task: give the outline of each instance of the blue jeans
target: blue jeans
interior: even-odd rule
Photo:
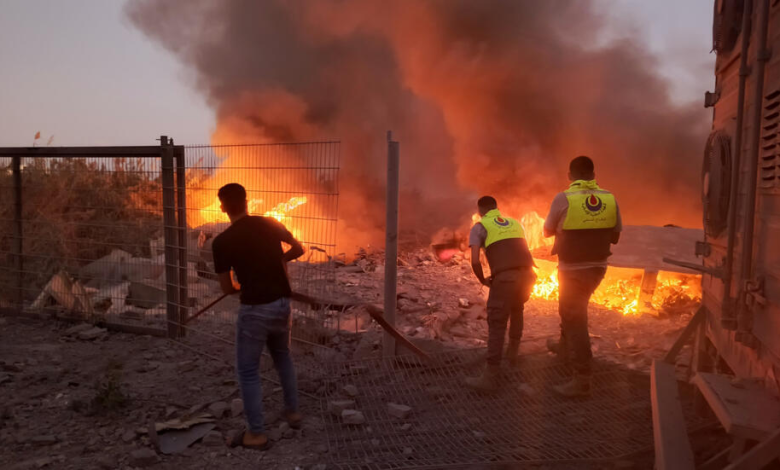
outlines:
[[[268,304],[252,305],[241,305],[238,313],[236,336],[236,366],[248,429],[253,433],[264,433],[263,404],[262,388],[259,372],[260,358],[266,343],[282,385],[286,412],[296,412],[298,408],[297,381],[294,367],[290,353],[290,339],[291,311],[289,298],[282,298]]]

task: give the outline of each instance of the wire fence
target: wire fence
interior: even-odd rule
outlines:
[[[42,313],[58,314],[95,323],[120,323],[133,317],[140,326],[162,322],[149,309],[154,308],[134,284],[147,279],[160,279],[164,269],[164,259],[152,257],[149,241],[163,231],[162,197],[159,147],[134,147],[113,154],[111,148],[100,152],[68,152],[61,149],[33,149],[8,156],[9,150],[0,155],[0,193],[0,256],[3,260],[0,270],[0,301],[3,307]]]
[[[329,296],[335,283],[336,239],[340,142],[313,142],[307,143],[251,145],[189,146],[184,149],[187,194],[186,219],[190,229],[187,235],[189,269],[193,283],[188,287],[192,311],[196,312],[221,295],[215,278],[211,246],[216,236],[230,225],[229,218],[221,210],[217,195],[219,188],[228,183],[238,183],[246,188],[249,214],[270,217],[282,223],[306,249],[304,256],[288,264],[288,273],[294,291],[320,298]],[[238,299],[228,297],[186,325],[195,334],[202,332],[229,338],[232,334],[238,308]],[[321,326],[330,312],[326,309],[314,309],[307,305],[293,303],[293,337],[318,344],[321,337]]]
[[[139,147],[34,148],[0,149],[0,308],[48,315],[171,337],[202,334],[231,341],[238,307],[237,298],[229,297],[190,322],[190,317],[220,295],[211,253],[211,242],[230,223],[217,202],[217,189],[228,182],[238,182],[247,188],[250,214],[272,217],[283,223],[307,249],[303,258],[288,265],[293,289],[317,297],[327,296],[335,281],[339,154],[339,142],[220,146],[175,146],[163,137],[161,146]],[[315,343],[331,310],[295,304],[293,336]]]

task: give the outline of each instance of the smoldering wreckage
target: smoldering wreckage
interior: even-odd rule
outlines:
[[[58,272],[45,286],[32,306],[51,318],[69,318],[69,323],[52,322],[49,329],[36,328],[11,319],[2,326],[20,337],[4,346],[3,379],[5,392],[14,397],[3,406],[4,425],[0,437],[27,458],[13,468],[36,468],[84,464],[109,468],[186,465],[190,468],[220,468],[252,461],[252,457],[240,451],[223,451],[225,434],[242,419],[229,345],[237,299],[227,297],[187,324],[187,339],[174,342],[110,332],[98,319],[118,315],[126,325],[159,326],[167,320],[162,240],[150,240],[152,258],[136,257],[117,249],[75,273]],[[331,259],[339,302],[322,306],[315,316],[301,303],[293,314],[299,381],[307,416],[303,431],[290,430],[273,411],[268,418],[271,439],[277,444],[262,461],[274,468],[305,467],[335,457],[327,439],[328,426],[349,426],[374,434],[368,445],[375,445],[383,439],[375,408],[377,398],[399,432],[411,436],[424,425],[429,410],[415,406],[415,398],[404,390],[394,396],[391,388],[372,397],[365,379],[379,373],[369,361],[382,359],[383,328],[372,319],[371,308],[381,300],[384,284],[384,251],[362,249],[350,261]],[[487,338],[485,311],[486,290],[474,279],[462,236],[446,230],[432,246],[399,254],[396,329],[428,358],[454,351],[482,351]],[[625,303],[592,308],[590,321],[594,354],[631,371],[648,372],[652,359],[664,356],[695,311],[699,300],[687,290],[677,290],[673,301],[641,313],[624,313]],[[540,274],[539,288],[527,305],[522,353],[530,358],[547,356],[545,341],[558,335],[557,302]],[[193,313],[219,297],[209,250],[210,233],[192,229],[189,235],[189,303]],[[118,417],[100,410],[126,398],[134,404]],[[527,397],[545,393],[544,386],[528,381],[516,385]],[[633,282],[638,297],[641,271],[615,281],[617,285]],[[279,389],[270,384],[265,392],[267,404],[279,404]],[[396,450],[413,463],[417,448],[406,444]],[[290,264],[291,279],[307,269],[305,261]],[[120,365],[91,360],[89,368],[83,368],[85,358],[104,356]],[[457,381],[440,386],[439,394],[462,388]],[[114,387],[121,398],[92,397]],[[687,347],[679,359],[682,368],[691,360]],[[71,424],[59,428],[52,420],[66,417]],[[348,372],[333,373],[333,364],[344,364]],[[31,334],[37,339],[33,344],[20,339]],[[275,378],[266,364],[265,380]],[[473,434],[482,435],[479,425],[474,425]],[[70,323],[80,317],[89,323]],[[479,364],[479,353],[469,361]],[[694,286],[695,280],[679,277]],[[96,390],[91,384],[99,376]]]

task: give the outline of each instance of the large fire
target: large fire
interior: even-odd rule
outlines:
[[[298,197],[292,197],[288,201],[279,203],[269,210],[261,212],[262,208],[265,204],[262,199],[251,199],[247,200],[248,212],[251,215],[262,215],[267,217],[271,217],[284,224],[293,234],[296,238],[300,238],[300,229],[294,225],[294,221],[290,218],[289,213],[298,207],[307,203],[307,197],[302,196]],[[220,202],[217,198],[212,204],[199,210],[199,218],[202,223],[220,223],[229,222],[228,215],[221,211]]]
[[[628,315],[643,313],[643,306],[639,305],[643,270],[637,269],[610,267],[603,281],[591,298],[592,302]],[[659,272],[656,288],[650,303],[654,310],[659,311],[690,307],[692,303],[699,302],[701,295],[700,276],[665,272]],[[557,263],[543,259],[535,259],[537,279],[531,295],[532,299],[559,300],[559,287]],[[544,219],[533,211],[521,217],[520,221],[524,228],[525,237],[531,250],[552,246],[553,238],[545,238],[543,232]],[[480,218],[476,213],[471,220],[476,223]]]

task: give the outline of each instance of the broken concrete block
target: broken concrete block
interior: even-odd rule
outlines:
[[[333,400],[328,403],[328,411],[333,414],[337,416],[342,416],[343,411],[351,409],[355,407],[355,401],[351,400]]]
[[[346,395],[353,398],[357,396],[358,394],[358,390],[356,386],[350,384],[343,386],[342,390],[344,393]]]
[[[216,402],[211,404],[208,408],[211,413],[217,418],[221,418],[225,413],[227,411],[228,407],[227,403],[223,402]]]
[[[243,414],[244,409],[243,400],[238,398],[232,400],[230,405],[231,413],[231,417],[237,417]]]
[[[203,437],[202,442],[205,446],[213,447],[217,447],[225,445],[222,434],[217,431],[211,431]]]
[[[365,418],[362,412],[354,410],[347,409],[341,413],[341,417],[344,424],[361,425],[365,423]]]
[[[143,448],[133,451],[130,455],[129,464],[134,467],[147,467],[153,465],[158,462],[158,457],[156,453],[152,450],[148,448]]]
[[[93,325],[87,323],[83,323],[72,327],[65,330],[63,334],[66,336],[71,336],[79,334],[80,332],[88,330],[93,328]]]
[[[459,307],[463,308],[467,308],[470,307],[470,303],[468,299],[463,298],[459,298],[458,301]]]
[[[271,429],[268,433],[268,436],[269,440],[274,441],[278,441],[282,439],[283,435],[282,431],[277,428],[273,428],[275,429]]]
[[[107,333],[107,330],[102,328],[96,327],[91,328],[91,329],[79,332],[77,336],[79,339],[88,341],[96,339],[102,336]]]
[[[132,258],[131,254],[122,250],[114,249],[110,254],[88,264],[79,270],[79,278],[92,279],[96,279],[103,282],[116,282],[122,280],[122,264],[127,262]]]
[[[405,432],[410,430],[412,428],[412,424],[410,423],[404,423],[400,428],[401,430]]]
[[[166,286],[164,281],[136,281],[130,283],[129,292],[126,302],[127,304],[149,309],[161,304],[165,304],[167,300],[166,295]]]
[[[405,405],[393,403],[388,403],[387,406],[388,414],[396,418],[401,419],[406,419],[412,411],[411,407]]]

